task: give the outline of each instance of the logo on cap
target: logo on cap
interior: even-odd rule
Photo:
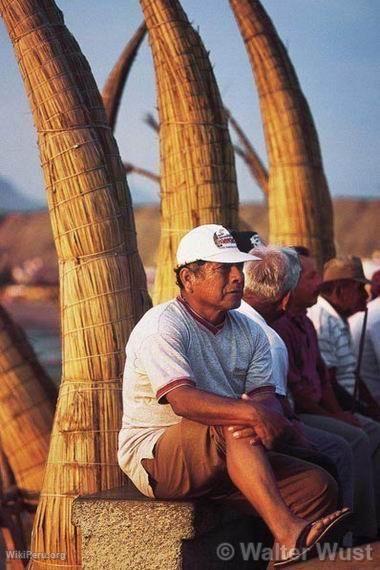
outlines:
[[[250,242],[253,248],[254,247],[262,246],[263,244],[260,237],[257,233],[254,233],[250,238]]]
[[[213,238],[215,245],[219,248],[236,248],[237,246],[235,241],[231,234],[224,228],[222,227],[216,231],[213,236]]]

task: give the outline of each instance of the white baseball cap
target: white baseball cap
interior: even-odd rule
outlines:
[[[185,265],[193,262],[199,260],[222,263],[240,263],[248,261],[260,260],[261,259],[253,255],[241,252],[238,248],[235,240],[227,229],[220,225],[212,224],[207,224],[196,227],[185,235],[180,242],[177,251],[177,260],[178,266]]]

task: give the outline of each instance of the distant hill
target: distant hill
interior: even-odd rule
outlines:
[[[41,209],[43,206],[41,202],[31,199],[20,192],[12,182],[5,177],[0,175],[0,213],[11,211],[24,211]]]
[[[42,258],[49,274],[49,281],[54,276],[58,277],[56,255],[53,242],[49,218],[47,211],[25,213],[11,213],[4,216],[0,221],[0,252],[6,254],[7,258],[12,265],[20,264],[26,259],[37,256]],[[380,248],[380,233],[379,229],[380,213],[380,200],[357,200],[346,198],[339,198],[334,201],[336,243],[339,254],[354,254],[363,257],[370,257],[373,251]],[[134,207],[139,250],[145,267],[151,267],[155,265],[155,257],[159,239],[159,205]],[[250,228],[254,229],[266,239],[268,227],[266,208],[264,204],[257,203],[241,204],[240,213],[242,229]]]
[[[341,255],[357,255],[361,257],[371,257],[373,251],[380,248],[380,200],[357,200],[349,198],[338,198],[333,201],[335,224],[335,236],[337,253]],[[159,206],[143,206],[135,209],[135,213],[139,250],[145,266],[155,266],[155,254],[159,239]],[[268,219],[266,205],[262,203],[247,203],[240,205],[240,219],[241,229],[254,229],[266,240],[268,236]]]

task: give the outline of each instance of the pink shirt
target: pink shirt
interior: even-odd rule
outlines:
[[[303,398],[306,397],[318,404],[321,399],[323,386],[328,382],[328,374],[325,366],[320,354],[316,332],[311,321],[305,314],[299,315],[294,315],[286,313],[271,325],[283,340],[287,348],[289,358],[288,387],[295,401],[296,410],[302,411],[303,407]]]

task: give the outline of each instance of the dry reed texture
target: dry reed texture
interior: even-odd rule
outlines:
[[[138,52],[140,46],[146,34],[146,26],[144,21],[138,28],[133,36],[124,49],[108,77],[104,86],[102,93],[103,102],[110,126],[114,130],[123,90],[132,66]]]
[[[157,259],[158,267],[155,284],[154,303],[163,302],[175,296],[176,290],[173,268],[176,264],[175,256],[179,240],[184,234],[197,225],[208,223],[220,223],[226,226],[237,227],[238,199],[233,147],[230,140],[226,116],[209,59],[199,34],[195,32],[177,0],[140,0],[148,30],[155,68],[160,126],[161,214],[161,235]]]
[[[0,412],[1,434],[1,448],[12,471],[18,488],[26,500],[35,501],[41,489],[47,457],[57,395],[57,391],[53,382],[39,363],[34,352],[21,328],[15,324],[5,309],[0,306]],[[7,479],[5,471],[3,476]]]
[[[71,524],[72,500],[79,495],[121,485],[125,480],[117,464],[117,435],[121,422],[121,385],[125,343],[133,326],[150,304],[147,293],[145,273],[137,250],[135,226],[130,196],[123,167],[92,72],[77,43],[64,24],[63,16],[51,0],[0,0],[0,11],[14,46],[18,63],[30,102],[36,127],[54,237],[59,259],[63,365],[63,373],[44,481],[32,537],[32,549],[37,552],[63,552],[67,560],[33,560],[32,569],[62,565],[67,569],[81,567],[79,531]]]
[[[36,505],[35,497],[31,500],[30,494],[25,500],[22,492],[18,489],[14,475],[2,447],[2,443],[0,438],[0,523],[4,549],[9,551],[18,550],[25,550],[29,549],[30,538],[33,521],[33,515]],[[24,568],[24,564],[25,560],[12,560],[12,562],[7,564],[10,570],[18,570]],[[4,555],[0,546],[0,559]],[[47,456],[47,449],[45,456]]]
[[[0,494],[2,498],[6,494],[8,490],[16,485],[15,477],[11,468],[7,457],[3,449],[3,445],[0,439]]]
[[[234,147],[235,151],[245,162],[253,178],[266,197],[268,192],[268,180],[269,176],[266,168],[256,151],[249,139],[238,122],[231,113],[230,111],[226,110],[231,125],[238,137],[241,146],[235,145]]]
[[[258,0],[229,0],[247,49],[258,90],[269,162],[269,181],[268,200],[269,210],[270,242],[284,244],[299,244],[309,247],[320,263],[334,256],[333,217],[331,200],[323,167],[318,137],[309,107],[301,89],[296,73],[286,50],[265,10]]]

